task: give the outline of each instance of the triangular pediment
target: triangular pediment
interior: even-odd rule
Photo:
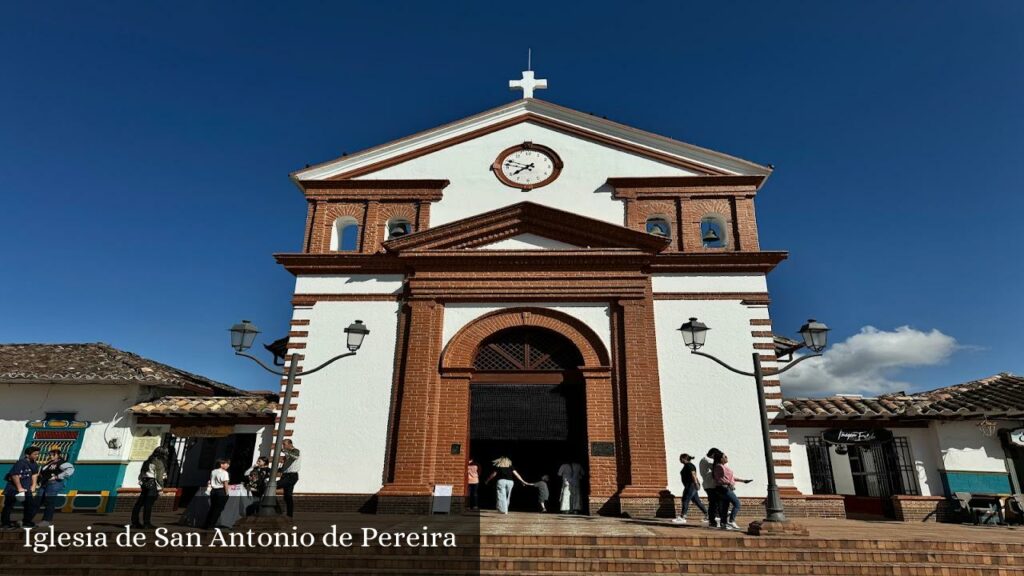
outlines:
[[[524,122],[535,124],[615,148],[665,164],[677,166],[687,174],[768,176],[771,168],[732,156],[634,128],[596,116],[533,98],[518,100],[490,110],[397,140],[294,172],[291,178],[296,182],[315,180],[333,180],[365,177],[386,168]]]
[[[569,250],[632,250],[654,254],[669,246],[669,239],[530,202],[523,202],[388,241],[383,244],[386,251],[401,254],[430,251],[472,250],[511,251],[534,250],[560,251]]]
[[[547,237],[529,233],[523,233],[486,244],[478,246],[475,249],[485,250],[577,250],[583,247],[571,244]]]

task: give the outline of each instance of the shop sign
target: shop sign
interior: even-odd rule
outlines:
[[[226,437],[233,433],[234,425],[206,425],[182,426],[172,425],[170,431],[175,437]]]
[[[1009,439],[1011,444],[1024,447],[1024,428],[1018,428],[1009,432]]]
[[[823,431],[821,435],[823,440],[830,444],[857,445],[864,445],[879,442],[884,442],[892,440],[893,436],[891,432],[885,429],[870,429],[866,430],[846,429],[842,429],[837,428]]]

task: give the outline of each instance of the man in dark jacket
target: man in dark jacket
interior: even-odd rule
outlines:
[[[35,527],[31,520],[34,515],[34,501],[32,495],[36,492],[39,469],[37,461],[40,448],[31,445],[24,451],[24,457],[16,462],[5,476],[6,484],[3,493],[4,498],[2,510],[0,514],[0,529],[15,529],[19,528],[11,520],[11,514],[16,502],[23,502],[23,518],[22,527]]]

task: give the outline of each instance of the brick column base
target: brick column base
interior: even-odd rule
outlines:
[[[926,522],[930,521],[943,522],[950,520],[952,508],[948,499],[943,496],[916,496],[894,495],[892,501],[895,519],[907,522]]]

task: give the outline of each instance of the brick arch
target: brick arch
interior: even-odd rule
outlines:
[[[386,222],[391,219],[398,218],[404,218],[412,223],[416,223],[416,209],[414,205],[408,204],[392,204],[386,203],[381,205],[381,212],[382,220]]]
[[[491,312],[481,316],[459,330],[445,347],[442,353],[440,366],[442,370],[467,370],[472,369],[477,352],[481,344],[490,336],[502,330],[515,327],[536,327],[551,330],[569,339],[578,349],[583,359],[583,368],[607,368],[609,364],[609,355],[604,345],[594,331],[581,321],[565,313],[543,308],[519,307]]]

